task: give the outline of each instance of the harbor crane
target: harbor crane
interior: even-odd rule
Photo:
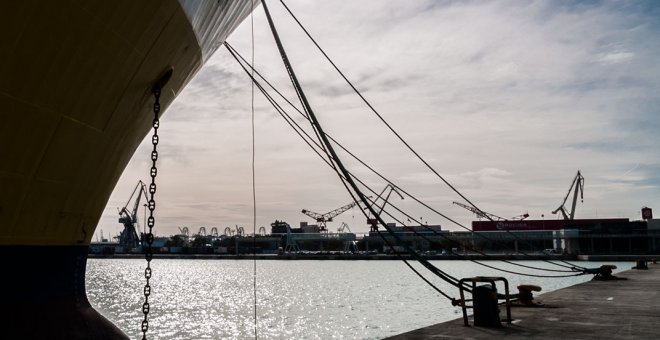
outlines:
[[[483,218],[487,219],[491,221],[496,221],[519,220],[523,220],[530,216],[527,213],[507,219],[490,213],[485,212],[479,209],[477,209],[471,206],[466,205],[462,203],[454,201],[453,204],[457,205],[475,214],[479,218]]]
[[[358,250],[357,242],[355,239],[354,235],[352,235],[353,237],[354,238],[344,239],[344,253],[348,253],[350,252],[354,253],[359,251]],[[348,230],[349,237],[352,232],[349,227],[347,223],[343,222],[342,223],[341,225],[337,230],[338,233],[346,233],[346,230]]]
[[[138,236],[136,229],[138,216],[137,215],[141,197],[143,196],[148,199],[146,188],[146,185],[140,180],[134,189],[125,206],[119,210],[119,223],[123,224],[124,228],[120,233],[119,238],[119,245],[127,249],[132,249],[137,248],[140,244],[140,239]],[[129,210],[130,204],[134,197],[136,197],[131,210]]]
[[[372,203],[374,205],[379,209],[377,215],[381,214],[388,201],[393,191],[403,200],[404,198],[395,188],[393,185],[388,183],[386,186]],[[378,231],[378,221],[376,216],[373,218],[368,218],[366,223],[370,225],[370,231]],[[383,200],[382,204],[379,208],[376,203],[379,199]],[[389,191],[385,197],[383,197],[384,193],[389,189]],[[368,197],[371,198],[371,196]]]
[[[302,213],[316,220],[319,225],[321,231],[327,231],[327,222],[332,222],[333,218],[341,214],[357,205],[356,201],[331,211],[324,214],[321,214],[304,209],[303,208]]]
[[[337,232],[340,233],[344,233],[345,230],[348,230],[349,233],[353,232],[350,229],[350,228],[347,223],[343,222],[342,222],[341,226],[337,229]]]
[[[583,202],[584,178],[579,170],[571,184],[567,193],[560,206],[555,210],[551,213],[555,214],[560,211],[564,220],[573,220],[575,214],[578,192],[580,193],[581,202]],[[565,205],[567,200],[571,193],[573,190],[573,197],[571,209],[570,211],[567,211]]]

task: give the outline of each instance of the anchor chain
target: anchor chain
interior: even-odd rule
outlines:
[[[153,257],[153,251],[152,246],[154,238],[152,230],[155,224],[154,212],[156,205],[155,201],[156,185],[155,181],[157,174],[157,168],[156,164],[158,157],[157,145],[159,141],[159,137],[157,132],[159,127],[160,100],[161,89],[159,86],[155,86],[152,91],[155,99],[153,107],[154,118],[152,123],[153,129],[152,142],[153,148],[151,155],[152,165],[150,171],[151,182],[149,186],[149,200],[148,202],[149,216],[147,220],[148,232],[145,236],[147,245],[145,252],[145,258],[147,262],[144,274],[146,281],[144,288],[144,302],[142,308],[144,316],[141,327],[143,335],[142,339],[147,340],[146,334],[149,328],[148,315],[150,310],[149,297],[151,293],[150,279],[152,275],[152,271],[150,264]]]

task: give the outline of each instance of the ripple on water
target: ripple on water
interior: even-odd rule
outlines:
[[[258,261],[258,289],[257,328],[260,339],[377,339],[459,317],[458,310],[398,261]],[[153,269],[150,322],[150,333],[159,339],[254,339],[253,263],[249,261],[223,260],[158,260],[152,262]],[[88,299],[96,308],[132,338],[141,338],[144,260],[120,259],[89,259],[86,280]],[[478,275],[502,275],[495,271],[469,262],[455,261],[435,261],[435,265],[456,277],[466,277]],[[545,292],[588,280],[586,276],[561,279],[543,279],[506,275],[513,289],[520,283],[532,283],[541,285]],[[448,284],[425,275],[451,296],[457,296],[458,292]],[[501,268],[519,270],[514,266],[499,262],[488,262]],[[545,262],[524,262],[529,265],[552,267]],[[630,266],[626,263],[617,267]],[[601,263],[591,263],[595,267]]]

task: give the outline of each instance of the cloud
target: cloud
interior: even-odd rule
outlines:
[[[578,217],[636,217],[639,206],[659,204],[660,122],[657,109],[660,104],[660,39],[659,6],[653,2],[560,2],[526,1],[471,2],[437,1],[288,1],[289,6],[348,77],[390,124],[441,174],[484,210],[507,218],[529,212],[533,217],[548,216],[560,204],[577,169],[586,177],[585,202],[578,207]],[[251,225],[251,83],[226,50],[220,48],[166,112],[162,124],[163,168],[158,177],[164,189],[160,199],[173,207],[158,212],[171,234],[187,220],[202,225]],[[466,224],[475,217],[450,203],[458,197],[425,168],[348,89],[279,6],[271,6],[280,35],[315,111],[328,133],[388,178],[397,180],[409,191]],[[258,225],[267,225],[276,218],[292,224],[306,219],[299,210],[328,211],[351,201],[335,174],[306,147],[257,92],[255,100],[256,157]],[[296,99],[260,8],[255,13],[255,64],[291,101]],[[146,178],[149,147],[140,146],[117,186],[108,206],[124,201],[137,178]],[[351,171],[379,192],[385,182],[340,152]],[[245,56],[250,56],[250,28],[248,19],[228,40]],[[448,221],[405,199],[399,203],[414,216],[449,227]],[[336,223],[347,222],[355,232],[369,230],[358,211],[338,218]],[[114,209],[107,209],[100,225],[106,231],[117,224]],[[291,114],[308,129],[302,117]]]
[[[598,56],[598,61],[605,64],[614,64],[628,61],[634,57],[634,53],[630,52],[622,51],[613,51],[611,52],[603,53]]]

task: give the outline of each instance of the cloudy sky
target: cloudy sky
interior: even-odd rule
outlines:
[[[324,49],[382,116],[443,176],[483,210],[506,218],[528,213],[534,218],[556,219],[550,212],[559,206],[578,169],[585,176],[584,203],[578,203],[576,218],[617,217],[639,219],[641,206],[653,207],[660,215],[660,6],[655,1],[615,2],[587,1],[286,1],[288,5]],[[157,235],[172,235],[185,225],[195,232],[200,228],[239,226],[252,231],[251,126],[251,82],[225,49],[219,49],[170,107],[162,120],[158,181]],[[326,132],[388,178],[423,201],[467,226],[476,217],[451,203],[461,199],[422,165],[351,91],[299,29],[278,1],[268,3],[291,61]],[[352,201],[332,170],[317,157],[257,91],[255,98],[257,228],[278,219],[297,226],[300,221],[314,222],[301,213],[302,209],[325,213]],[[106,235],[118,234],[117,207],[124,206],[138,179],[148,180],[150,141],[148,137],[136,152],[112,194],[97,229]],[[255,65],[263,74],[291,99],[295,98],[261,7],[254,12]],[[408,199],[393,198],[392,202],[416,218],[454,231],[461,228]],[[363,214],[356,207],[335,219],[328,227],[332,232],[345,221],[353,232],[368,231]],[[227,40],[245,57],[251,56],[250,18]],[[387,184],[341,153],[351,171],[379,192]],[[297,115],[296,121],[309,125]]]

